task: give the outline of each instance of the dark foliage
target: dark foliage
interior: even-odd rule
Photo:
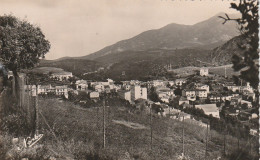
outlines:
[[[154,87],[151,87],[151,88],[148,95],[149,99],[154,102],[161,102],[161,100],[159,98],[158,93],[157,95],[156,91]]]
[[[240,0],[240,4],[231,3],[231,8],[236,10],[240,12],[242,16],[241,18],[235,19],[230,18],[226,13],[226,17],[219,17],[224,19],[224,24],[228,21],[233,20],[237,22],[238,23],[240,32],[242,37],[245,41],[238,43],[239,48],[243,50],[243,52],[244,52],[242,56],[238,55],[235,55],[232,57],[233,67],[235,71],[241,71],[240,73],[240,77],[248,82],[250,82],[250,85],[256,89],[258,87],[259,81],[259,66],[257,61],[259,57],[259,49],[258,51],[259,43],[258,45],[259,39],[258,35],[259,31],[259,27],[258,18],[259,20],[258,9],[259,1],[255,0],[249,1],[244,0]]]

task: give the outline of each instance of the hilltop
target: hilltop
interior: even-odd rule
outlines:
[[[132,38],[120,41],[115,44],[106,47],[96,52],[86,56],[80,57],[92,60],[98,59],[103,56],[111,55],[117,53],[125,54],[124,51],[144,51],[154,49],[170,49],[168,50],[176,49],[191,48],[212,49],[224,43],[240,33],[236,29],[236,22],[230,22],[224,25],[222,23],[223,20],[217,16],[224,15],[224,13],[220,13],[206,20],[193,25],[184,25],[173,23],[165,26],[159,29],[157,29],[146,31]],[[232,17],[237,17],[237,15],[229,15]]]

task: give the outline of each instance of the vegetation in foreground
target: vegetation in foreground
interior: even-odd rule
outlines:
[[[36,159],[127,159],[176,159],[182,154],[182,128],[184,123],[184,141],[185,155],[191,159],[201,159],[205,157],[206,141],[206,128],[200,127],[186,122],[182,122],[153,114],[152,119],[152,146],[151,143],[151,128],[149,109],[145,107],[135,108],[127,103],[116,98],[109,99],[107,103],[109,107],[105,107],[106,142],[106,147],[103,149],[103,112],[102,101],[98,101],[99,107],[84,108],[71,102],[55,98],[40,98],[38,103],[40,108],[39,131],[44,134],[44,138],[33,147],[28,149],[24,148],[22,144],[25,137],[29,135],[25,116],[20,112],[13,110],[9,111],[1,122],[1,159],[19,159],[23,158]],[[249,148],[249,144],[244,141],[240,141],[240,147],[237,152],[237,139],[226,135],[226,151],[227,157],[221,159],[232,159],[235,157],[242,160],[251,159],[255,157],[250,157],[247,152],[241,149]],[[223,136],[213,131],[209,131],[207,157],[209,159],[215,159],[223,154]],[[3,99],[8,100],[5,104],[16,108],[15,103],[7,104],[12,101],[8,96]],[[251,146],[254,153],[258,153],[257,148]],[[19,141],[15,143],[13,137],[18,137]]]

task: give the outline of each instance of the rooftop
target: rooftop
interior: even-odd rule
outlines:
[[[71,75],[73,73],[71,72],[60,72],[56,73],[51,74],[53,75]]]
[[[187,98],[183,97],[182,97],[178,100],[181,101],[187,101]]]
[[[65,85],[63,86],[55,86],[56,89],[66,89],[68,87]]]
[[[215,105],[217,104],[201,104],[199,105],[195,105],[195,109],[196,108],[202,109],[204,112],[217,112],[218,110],[217,106]]]

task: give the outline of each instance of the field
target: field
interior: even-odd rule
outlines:
[[[199,71],[199,67],[188,66],[188,67],[179,68],[171,70],[173,72],[182,77],[185,77],[191,75],[193,75],[197,72],[195,71]]]
[[[45,74],[49,74],[50,72],[55,73],[60,73],[65,72],[63,69],[54,67],[39,67],[32,69],[32,72],[36,73]]]
[[[232,67],[232,64],[228,65],[213,67],[208,67],[209,71],[209,73],[219,75],[221,76],[225,76],[225,66],[226,68],[226,75],[231,78],[234,75],[239,75],[239,72],[235,72]],[[199,72],[199,67],[198,67],[188,66],[190,67],[185,67],[172,70],[173,72],[182,77],[186,77],[190,75],[196,74],[196,72]]]
[[[232,67],[232,64],[228,65],[215,67],[209,67],[209,72],[211,72],[211,73],[223,76],[225,76],[225,66],[226,68],[226,74],[228,77],[232,77],[233,75],[237,75],[235,76],[239,75],[239,72],[235,72]]]
[[[131,158],[138,159],[176,159],[182,152],[182,127],[184,124],[184,142],[185,154],[195,160],[205,158],[206,136],[206,128],[195,126],[187,122],[183,123],[179,121],[153,115],[152,120],[152,144],[151,141],[151,132],[150,115],[137,110],[130,109],[122,106],[111,105],[105,108],[106,144],[106,148],[103,150],[103,107],[89,108],[82,108],[70,102],[56,99],[40,99],[39,103],[41,115],[40,122],[41,126],[40,130],[45,133],[44,143],[47,145],[55,140],[59,142],[59,147],[55,148],[53,144],[51,145],[54,152],[60,154],[65,152],[67,156],[79,159],[90,155],[98,155],[100,159],[123,159],[126,155]],[[208,159],[214,159],[221,155],[223,148],[223,136],[220,135],[213,131],[209,131],[208,155]],[[229,142],[226,144],[227,152],[234,148],[235,138],[229,138]]]

